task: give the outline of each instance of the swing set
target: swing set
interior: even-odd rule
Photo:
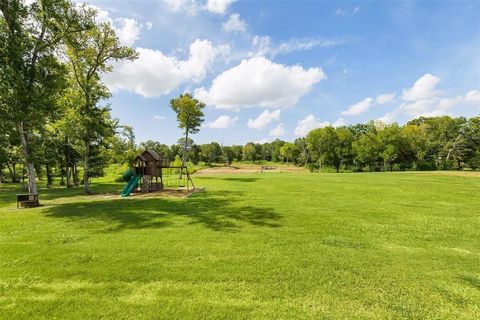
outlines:
[[[195,189],[194,183],[186,166],[171,166],[168,159],[164,159],[153,150],[146,150],[135,158],[135,165],[134,169],[135,173],[120,195],[123,197],[128,197],[136,188],[140,187],[141,192],[145,193],[159,191],[169,189],[185,189],[188,191]]]

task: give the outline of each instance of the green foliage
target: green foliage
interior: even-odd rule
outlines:
[[[125,182],[129,182],[133,176],[134,175],[134,171],[130,168],[128,168],[122,175],[122,180]]]
[[[178,167],[182,166],[182,160],[180,156],[178,155],[177,156],[176,154],[175,159],[173,163],[172,166],[177,167]]]
[[[187,159],[187,155],[189,140],[189,134],[194,134],[199,132],[201,125],[204,120],[204,115],[203,110],[205,107],[204,103],[193,98],[192,94],[187,93],[181,94],[178,98],[170,100],[170,106],[172,110],[176,113],[179,128],[184,130],[184,140],[182,162],[186,163]]]
[[[243,160],[248,161],[255,161],[257,152],[256,147],[254,143],[247,143],[243,148]]]
[[[217,143],[215,142],[211,142],[213,143],[205,144],[201,145],[201,152],[202,160],[209,164],[216,162],[220,162],[221,160],[220,158],[222,154],[222,150],[221,146]]]
[[[109,108],[100,106],[99,102],[111,96],[107,87],[102,83],[100,75],[112,71],[112,61],[133,60],[137,58],[137,54],[132,48],[121,46],[113,28],[109,23],[96,23],[97,12],[87,5],[81,5],[76,12],[80,23],[89,27],[77,32],[74,37],[66,37],[67,54],[70,64],[70,75],[75,85],[75,91],[81,93],[77,110],[80,118],[77,124],[84,147],[84,191],[89,194],[89,175],[97,173],[97,165],[99,164],[98,158],[91,158],[97,139],[102,141],[113,135],[116,125],[116,121],[110,119]],[[130,132],[130,144],[132,144],[133,132]],[[135,145],[130,145],[132,150]]]
[[[16,130],[21,147],[23,160],[25,161],[28,173],[28,188],[30,193],[37,193],[34,168],[38,163],[35,158],[35,149],[39,147],[35,144],[34,131],[42,128],[50,120],[55,117],[58,110],[57,98],[66,85],[64,80],[66,69],[64,65],[58,58],[57,48],[61,46],[63,32],[59,31],[58,25],[68,26],[70,18],[66,13],[71,7],[71,3],[67,1],[40,1],[28,7],[24,1],[14,0],[2,0],[0,4],[0,118]],[[65,33],[71,32],[70,28],[66,28]]]
[[[294,143],[286,142],[288,143],[284,143],[282,147],[280,147],[280,154],[283,159],[287,159],[286,160],[288,166],[289,160],[291,160],[292,159],[294,155],[295,145]]]
[[[170,101],[170,106],[172,110],[176,113],[179,127],[185,131],[185,133],[192,134],[199,133],[200,127],[204,120],[203,118],[204,116],[203,111],[205,104],[193,98],[192,94],[186,93],[179,96],[179,97]]]

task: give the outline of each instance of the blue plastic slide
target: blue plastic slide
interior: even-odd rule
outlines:
[[[140,178],[140,176],[138,175],[133,175],[132,177],[126,186],[122,191],[121,193],[121,197],[128,197],[138,185]]]

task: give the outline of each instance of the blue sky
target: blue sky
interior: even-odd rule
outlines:
[[[456,1],[430,1],[374,2],[198,0],[100,1],[87,1],[100,10],[100,19],[112,22],[122,42],[136,48],[140,55],[138,61],[114,63],[114,73],[105,76],[105,80],[113,93],[111,100],[112,114],[123,123],[134,126],[137,142],[153,139],[168,144],[175,143],[181,135],[174,115],[168,105],[170,99],[187,90],[206,103],[204,128],[193,138],[198,144],[214,140],[227,144],[242,144],[249,141],[292,140],[314,128],[329,125],[353,124],[373,120],[404,122],[421,115],[474,116],[480,114],[480,2]]]

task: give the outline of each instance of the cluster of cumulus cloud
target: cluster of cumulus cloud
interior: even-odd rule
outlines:
[[[236,0],[162,0],[167,9],[173,12],[186,12],[189,16],[201,13],[223,16],[222,31],[229,33],[243,33],[243,38],[250,38],[250,48],[239,53],[227,44],[218,44],[206,39],[197,39],[190,43],[187,50],[180,59],[174,52],[169,54],[156,49],[136,47],[139,57],[136,61],[123,61],[114,63],[114,72],[105,75],[104,80],[112,91],[129,91],[147,98],[164,96],[179,88],[191,88],[195,97],[205,102],[208,106],[228,112],[237,112],[243,108],[264,108],[257,118],[248,119],[247,126],[255,130],[262,130],[273,123],[277,123],[269,132],[270,137],[280,137],[287,133],[281,120],[281,109],[295,106],[301,97],[309,93],[315,85],[328,78],[321,67],[304,68],[300,65],[287,65],[274,62],[275,56],[303,50],[308,50],[316,46],[327,47],[340,45],[353,40],[348,38],[338,39],[292,39],[286,42],[275,44],[270,37],[251,34],[248,30],[248,24],[236,13],[228,14],[230,5]],[[448,114],[448,110],[459,104],[480,103],[480,93],[477,89],[455,97],[446,97],[442,91],[436,88],[441,79],[431,74],[424,74],[411,87],[405,89],[399,94],[393,92],[365,98],[341,111],[339,117],[335,122],[322,121],[312,114],[299,121],[293,133],[298,136],[303,136],[312,129],[329,125],[340,126],[347,124],[349,118],[361,115],[374,108],[396,103],[396,107],[378,120],[392,122],[403,116],[414,117]],[[121,43],[130,46],[134,46],[142,30],[150,30],[153,24],[149,21],[139,22],[132,18],[112,18],[108,11],[97,8],[100,20],[107,21],[113,25]],[[204,128],[223,129],[235,126],[239,116],[221,115],[214,120],[204,124]],[[200,85],[221,61],[227,67],[212,78],[210,85]],[[351,14],[355,14],[359,10],[354,10]]]

